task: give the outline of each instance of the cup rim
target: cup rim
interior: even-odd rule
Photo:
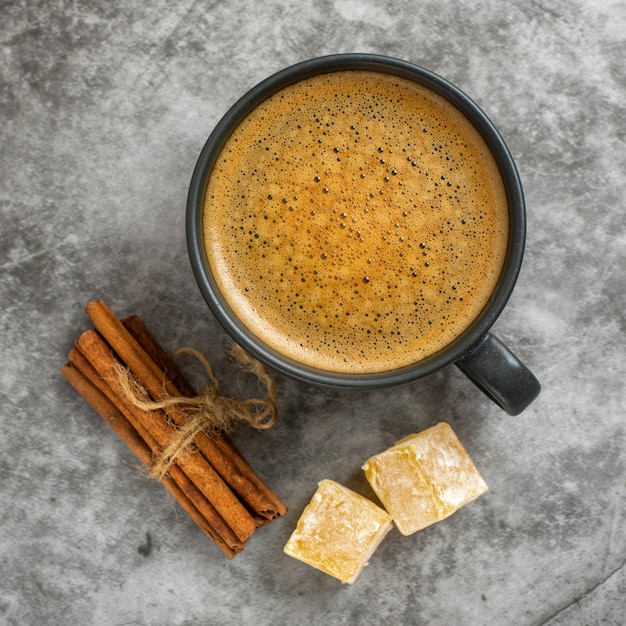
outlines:
[[[192,175],[187,199],[186,218],[187,248],[194,276],[202,295],[215,317],[232,339],[258,360],[281,372],[299,380],[325,386],[359,389],[375,389],[405,384],[424,377],[452,364],[473,348],[487,333],[502,311],[509,299],[518,277],[523,257],[526,234],[525,202],[520,178],[511,154],[502,137],[482,109],[461,90],[434,72],[401,59],[368,53],[349,53],[323,56],[299,62],[274,73],[254,86],[236,101],[217,123],[202,148]],[[481,313],[463,333],[438,352],[413,364],[395,370],[373,373],[345,373],[316,369],[285,356],[264,343],[239,321],[222,297],[212,276],[204,249],[203,226],[203,211],[206,189],[213,166],[222,148],[232,131],[255,106],[281,89],[298,81],[320,74],[347,70],[371,70],[395,75],[420,83],[446,99],[467,117],[481,134],[498,163],[506,191],[509,208],[509,227],[507,252],[499,280],[490,300]]]

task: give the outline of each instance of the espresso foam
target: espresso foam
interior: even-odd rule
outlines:
[[[387,371],[414,363],[442,349],[462,333],[485,307],[499,278],[507,249],[508,215],[506,195],[497,165],[480,135],[462,114],[435,93],[410,81],[377,72],[343,71],[313,77],[281,90],[257,107],[235,130],[218,157],[205,198],[204,233],[209,265],[229,306],[244,325],[271,347],[295,360],[328,371],[359,373]]]

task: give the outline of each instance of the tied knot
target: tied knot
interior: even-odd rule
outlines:
[[[173,356],[174,361],[183,355],[192,356],[203,365],[209,384],[198,394],[192,397],[182,396],[170,396],[163,399],[151,399],[146,391],[127,368],[120,364],[116,369],[116,384],[122,393],[134,406],[145,411],[164,410],[167,415],[168,408],[175,407],[181,409],[185,416],[184,423],[174,423],[175,429],[170,440],[154,457],[150,475],[161,480],[180,454],[193,448],[196,437],[201,431],[209,435],[219,432],[229,432],[237,422],[245,422],[257,429],[264,429],[272,427],[277,418],[276,394],[273,380],[263,365],[251,357],[239,346],[235,344],[232,351],[234,357],[240,367],[254,375],[266,391],[266,397],[240,400],[223,395],[220,390],[218,381],[209,362],[202,354],[194,349],[186,347],[176,351]]]

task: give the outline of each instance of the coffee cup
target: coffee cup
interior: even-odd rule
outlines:
[[[201,293],[218,321],[239,345],[262,362],[296,379],[320,385],[354,389],[375,389],[410,383],[454,364],[493,401],[512,416],[521,413],[540,394],[540,384],[533,374],[490,330],[511,295],[521,267],[526,235],[525,201],[518,172],[503,139],[482,110],[458,88],[436,74],[404,61],[373,54],[339,54],[308,60],[279,71],[252,88],[229,109],[211,133],[200,154],[191,181],[187,203],[187,242],[192,268]]]

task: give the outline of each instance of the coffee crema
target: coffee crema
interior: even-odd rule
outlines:
[[[209,266],[224,300],[242,324],[269,347],[298,362],[321,370],[356,374],[392,371],[418,362],[446,347],[467,329],[488,303],[504,264],[508,238],[508,206],[504,185],[497,165],[484,140],[470,122],[445,99],[413,81],[374,71],[338,71],[311,77],[284,88],[258,105],[235,129],[218,156],[207,187],[203,217],[204,239]]]

